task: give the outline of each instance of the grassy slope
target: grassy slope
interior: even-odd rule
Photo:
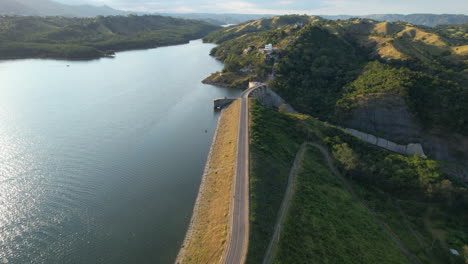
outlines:
[[[327,126],[317,120],[307,116],[300,116],[312,133],[312,137],[322,142],[332,151],[339,167],[352,183],[359,196],[376,214],[398,237],[408,250],[423,263],[439,264],[448,263],[463,263],[462,257],[454,257],[449,252],[449,248],[454,248],[461,252],[468,250],[468,215],[466,211],[466,198],[468,194],[467,189],[440,171],[437,162],[427,159],[422,159],[416,156],[407,157],[391,153],[370,145],[332,126]],[[344,143],[348,147],[353,157],[340,154],[338,150]],[[464,256],[468,257],[467,251]]]
[[[223,253],[227,234],[228,214],[230,205],[231,189],[233,179],[236,157],[236,146],[238,130],[239,116],[239,102],[236,101],[223,111],[219,121],[218,128],[211,155],[206,172],[203,185],[198,198],[199,206],[196,212],[191,236],[184,248],[184,256],[180,263],[207,263],[211,261],[219,260]]]
[[[47,17],[0,17],[0,58],[41,57],[68,58],[94,58],[102,56],[109,50],[115,51],[163,46],[185,43],[192,39],[200,38],[219,27],[200,21],[178,19],[169,17],[155,16],[115,16],[111,17],[81,18]]]
[[[279,251],[277,257],[273,263],[304,263],[304,259],[308,263],[399,263],[409,263],[398,247],[377,224],[369,213],[359,205],[343,186],[338,177],[329,170],[323,157],[319,150],[313,147],[308,147],[301,170],[299,171],[296,190],[280,240]]]
[[[301,134],[295,130],[295,121],[282,114],[271,111],[255,103],[252,106],[251,118],[252,122],[251,129],[251,148],[250,191],[251,195],[250,200],[250,236],[247,263],[261,263],[266,249],[273,232],[274,225],[287,183],[289,172],[302,139]]]
[[[467,193],[466,188],[458,186],[441,173],[434,161],[413,157],[406,157],[388,152],[367,144],[352,136],[306,115],[287,115],[278,113],[255,104],[252,113],[251,200],[251,233],[248,257],[248,263],[260,263],[272,233],[280,203],[283,197],[289,170],[292,164],[297,145],[307,139],[326,145],[333,154],[339,167],[349,179],[360,197],[398,237],[407,249],[423,263],[433,264],[452,263],[462,263],[464,259],[451,256],[447,249],[454,248],[461,252],[468,249],[468,216],[465,209]],[[291,211],[289,222],[282,228],[288,242],[281,242],[288,249],[279,255],[278,263],[307,263],[310,256],[348,259],[352,263],[360,263],[365,260],[369,263],[395,263],[400,256],[385,239],[380,244],[374,240],[369,244],[364,240],[385,236],[382,229],[378,233],[369,221],[367,213],[358,208],[336,180],[331,179],[328,170],[322,166],[322,158],[308,160],[301,177],[309,175],[314,169],[319,176],[328,175],[320,178],[306,178],[298,184],[297,190],[304,193]],[[351,151],[351,157],[338,151],[344,146]],[[366,246],[362,248],[354,248],[353,240],[357,245],[360,240]],[[343,230],[344,237],[333,236],[339,233],[332,230]],[[330,256],[332,250],[340,250],[338,256]],[[387,254],[384,261],[373,261],[383,256],[379,254]],[[303,136],[306,128],[311,132],[307,137]],[[316,227],[322,224],[322,229],[306,229]],[[331,260],[327,263],[346,263],[341,261],[334,262]],[[312,218],[314,226],[308,226]],[[312,237],[309,230],[315,230]],[[314,247],[313,252],[307,246]],[[319,189],[317,183],[321,184]]]

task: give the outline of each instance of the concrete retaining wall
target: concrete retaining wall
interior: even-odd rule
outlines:
[[[341,129],[349,133],[354,136],[358,137],[368,143],[391,151],[397,153],[404,155],[413,155],[415,154],[424,157],[426,156],[424,152],[421,144],[417,143],[411,143],[407,145],[401,145],[383,138],[380,138],[370,134],[366,133],[353,129],[348,128],[344,128],[338,127]]]
[[[283,105],[285,111],[291,113],[297,113],[287,102],[276,93],[268,87],[267,86],[263,86],[254,90],[250,93],[250,97],[254,98],[263,105],[272,108],[278,109]],[[252,84],[250,84],[254,86],[256,85]]]
[[[365,133],[354,129],[337,127],[357,137],[358,137],[368,143],[385,149],[390,151],[404,155],[413,155],[415,154],[425,158],[426,156],[423,149],[421,144],[417,143],[412,143],[405,145],[401,145],[383,138],[377,137],[371,134]],[[254,90],[250,94],[250,96],[257,99],[258,102],[267,107],[272,108],[279,109],[283,104],[285,112],[293,113],[297,113],[287,102],[272,90],[266,86],[262,86]],[[259,85],[259,83],[251,82],[249,84],[249,88],[254,87]]]
[[[229,105],[238,98],[221,98],[219,99],[215,99],[214,102],[214,108],[217,109],[221,109]]]

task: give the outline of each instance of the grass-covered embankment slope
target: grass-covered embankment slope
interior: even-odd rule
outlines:
[[[250,173],[250,233],[247,263],[261,263],[274,230],[274,227],[278,213],[288,181],[289,171],[294,161],[295,156],[303,139],[303,135],[295,129],[296,122],[287,116],[267,109],[252,101],[251,114],[251,143],[250,150],[251,154]]]
[[[302,167],[299,171],[295,191],[281,235],[279,243],[279,249],[273,263],[370,263],[393,263],[397,264],[409,263],[398,247],[375,221],[370,213],[359,204],[345,188],[339,178],[330,171],[322,154],[318,149],[312,146],[308,146],[302,163]]]
[[[388,244],[390,238],[384,229],[375,227],[379,221],[395,235],[405,249],[422,264],[464,263],[464,256],[468,256],[468,218],[467,209],[468,193],[466,187],[442,173],[437,162],[415,156],[401,156],[378,148],[307,115],[282,114],[256,104],[252,108],[251,197],[251,231],[248,263],[261,263],[273,231],[280,203],[283,198],[288,176],[298,145],[305,141],[315,142],[327,148],[339,169],[357,194],[357,200],[353,201],[334,175],[330,174],[322,157],[306,159],[300,178],[316,169],[319,178],[300,180],[296,183],[297,200],[287,216],[291,219],[282,228],[282,238],[289,242],[280,242],[280,250],[286,251],[278,255],[278,263],[312,263],[310,255],[336,258],[336,263],[394,263],[402,256],[393,251],[397,244]],[[369,212],[360,207],[355,207],[358,201],[364,202],[379,220],[369,223]],[[296,245],[296,241],[302,241],[301,247],[286,250],[287,244]],[[457,249],[462,256],[457,257],[450,254],[449,248]],[[306,228],[314,228],[323,226],[308,233]],[[305,247],[312,242],[313,251]],[[383,253],[383,247],[389,248]],[[361,241],[369,239],[374,242]]]
[[[228,108],[223,111],[219,120],[217,131],[207,163],[205,171],[195,207],[194,214],[190,228],[187,234],[186,240],[177,260],[177,263],[197,264],[198,263],[217,263],[221,257],[225,248],[225,242],[227,238],[227,231],[229,211],[231,199],[231,190],[236,164],[236,159],[239,117],[239,101],[235,101]]]
[[[10,16],[0,17],[0,59],[31,58],[89,59],[102,57],[112,51],[151,48],[186,43],[191,40],[200,38],[219,27],[205,22],[153,15],[139,16],[129,15],[131,16],[118,16],[87,18],[41,17],[30,17]]]

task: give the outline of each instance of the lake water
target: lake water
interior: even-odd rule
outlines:
[[[221,70],[222,64],[207,54],[214,45],[204,44],[198,40],[185,45],[118,53],[116,58],[90,61],[20,60],[0,62],[0,263],[6,259],[11,263],[173,263],[189,222],[205,162],[218,117],[212,107],[214,98],[239,95],[240,91],[201,84],[201,80],[213,72]]]

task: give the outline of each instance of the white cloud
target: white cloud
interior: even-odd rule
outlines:
[[[294,3],[294,1],[279,1],[278,4],[283,5],[290,5]]]

